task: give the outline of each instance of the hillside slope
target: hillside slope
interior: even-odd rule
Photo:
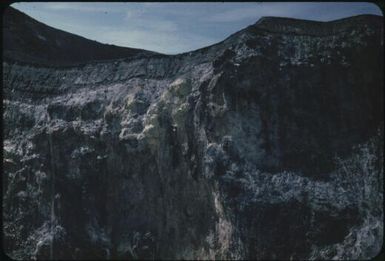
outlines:
[[[31,18],[14,8],[9,7],[4,11],[3,18],[3,57],[18,61],[23,62],[47,65],[51,66],[56,65],[69,65],[89,62],[95,60],[105,60],[123,58],[131,58],[135,56],[150,56],[157,53],[138,49],[121,47],[111,45],[103,44],[69,33],[50,27]]]

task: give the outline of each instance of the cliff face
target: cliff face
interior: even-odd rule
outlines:
[[[151,258],[192,259],[290,259],[370,258],[377,254],[382,246],[383,230],[383,66],[383,18],[375,16],[359,16],[326,23],[267,17],[215,45],[189,53],[171,56],[148,53],[131,56],[124,52],[108,57],[109,49],[100,48],[100,56],[69,61],[71,66],[39,61],[28,57],[29,50],[22,46],[11,50],[6,48],[3,64],[3,140],[3,193],[4,247],[12,258],[103,259]],[[30,30],[21,22],[9,32],[7,22],[15,18],[5,16],[4,41],[31,36],[11,33]],[[40,24],[31,28],[42,28],[55,39],[65,34]],[[78,41],[79,49],[89,47],[88,40]],[[18,14],[20,21],[30,21],[25,15]]]

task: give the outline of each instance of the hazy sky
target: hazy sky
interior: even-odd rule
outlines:
[[[104,43],[150,50],[168,54],[172,54],[190,51],[218,42],[235,32],[255,22],[262,16],[278,16],[325,21],[361,14],[372,14],[383,15],[376,5],[369,3],[350,3],[346,2],[336,3],[290,3],[286,2],[280,3],[220,3],[108,3],[68,3],[62,2],[40,3],[27,2],[29,3],[16,3],[12,6],[22,11],[28,15],[48,25]]]

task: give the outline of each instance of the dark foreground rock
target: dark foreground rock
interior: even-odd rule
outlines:
[[[381,250],[383,234],[383,39],[383,18],[375,16],[359,16],[326,23],[267,17],[215,45],[184,54],[169,56],[143,51],[136,56],[129,50],[117,51],[116,56],[108,57],[109,47],[100,47],[96,56],[49,64],[57,49],[39,61],[40,50],[22,46],[6,47],[3,65],[3,168],[3,219],[4,247],[9,256],[18,259],[157,259],[361,259],[374,257]],[[72,40],[64,33],[38,23],[18,12],[5,18],[4,41],[12,43],[20,36],[25,44],[34,36],[29,28],[49,37]],[[76,48],[87,49],[90,44],[88,40],[76,38]],[[37,47],[46,44],[34,38]]]

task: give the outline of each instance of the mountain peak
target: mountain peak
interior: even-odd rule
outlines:
[[[382,26],[383,22],[383,17],[375,15],[359,15],[325,22],[323,21],[316,21],[293,18],[283,17],[278,17],[268,16],[260,18],[255,24],[250,27],[257,28],[267,30],[271,32],[290,34],[291,33],[301,34],[318,35],[325,35],[338,33],[347,30],[352,27],[360,27],[368,25],[375,26]]]
[[[12,7],[8,7],[3,14],[3,40],[4,58],[23,62],[47,65],[70,65],[90,62],[95,61],[125,58],[131,58],[139,56],[150,56],[158,53],[139,49],[122,47],[101,43],[70,33],[46,25],[34,19]]]

